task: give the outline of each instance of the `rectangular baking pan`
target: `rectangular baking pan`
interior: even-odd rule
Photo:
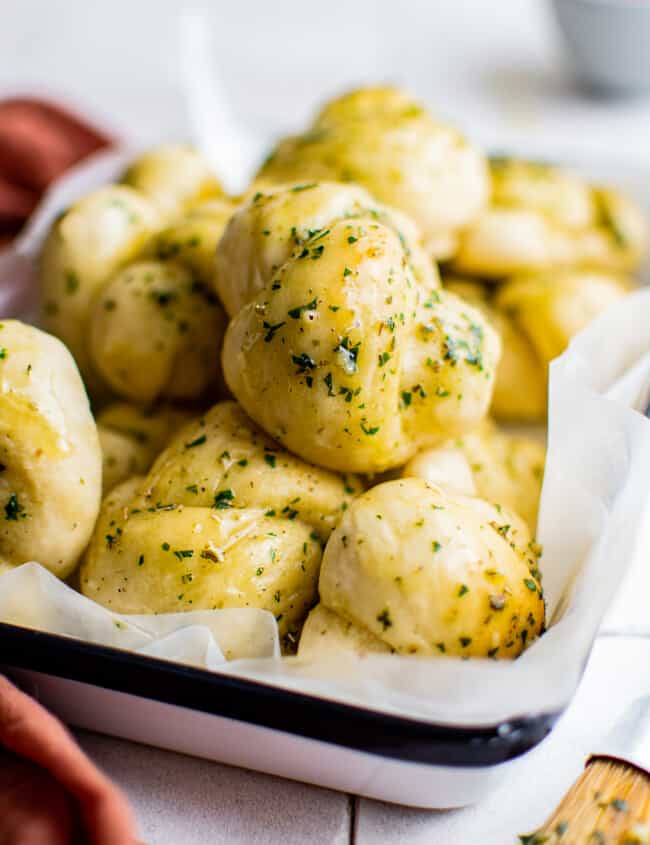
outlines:
[[[56,635],[0,623],[0,668],[69,724],[173,750],[378,799],[422,807],[456,807],[477,801],[501,779],[508,762],[533,748],[549,733],[560,713],[536,713],[498,724],[462,727],[433,724],[332,701],[252,681]]]
[[[0,623],[0,671],[6,672],[66,722],[76,726],[180,752],[369,797],[418,807],[441,808],[461,806],[479,801],[505,775],[509,762],[535,747],[546,737],[563,711],[529,712],[504,722],[461,727],[406,718],[277,687],[271,685],[69,638]],[[617,163],[565,161],[592,179],[612,180],[650,208],[645,168]],[[100,183],[110,177],[116,166],[108,157],[102,167]],[[529,157],[537,151],[521,151]]]

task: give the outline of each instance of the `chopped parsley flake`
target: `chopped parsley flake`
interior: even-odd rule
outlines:
[[[226,509],[232,507],[232,502],[236,496],[230,488],[219,492],[215,495],[214,500],[213,508],[218,509]]]
[[[481,327],[471,322],[470,327],[470,331],[474,339],[474,344],[472,347],[465,339],[458,339],[449,335],[445,335],[444,346],[444,360],[450,361],[453,366],[460,360],[464,360],[469,365],[476,366],[479,370],[483,370],[482,351],[482,347],[483,331]]]
[[[17,521],[20,519],[26,519],[28,516],[23,505],[19,501],[16,493],[12,493],[9,498],[5,506],[5,520],[10,521]]]
[[[352,345],[348,336],[344,336],[333,350],[338,353],[343,367],[349,375],[357,371],[357,361],[361,342]]]
[[[150,296],[156,303],[162,307],[164,307],[168,305],[176,299],[176,293],[171,291],[154,291],[156,290],[150,292]]]
[[[438,291],[431,291],[429,300],[422,304],[424,308],[430,309],[434,308],[434,305],[440,303],[441,300]]]
[[[290,189],[293,192],[299,192],[317,187],[318,183],[314,182],[312,183],[308,183],[295,186]]]
[[[78,290],[79,286],[79,280],[77,275],[73,270],[66,272],[66,290],[67,294],[72,295]]]
[[[364,433],[369,436],[373,436],[380,431],[380,426],[367,427],[364,421],[361,424],[361,428]]]
[[[381,624],[383,631],[387,631],[386,630],[393,625],[388,608],[384,608],[381,613],[377,615],[376,620]]]
[[[301,315],[304,311],[312,311],[316,309],[318,303],[317,298],[315,298],[307,303],[303,305],[298,306],[289,310],[288,315],[293,319],[299,319]]]
[[[271,324],[264,320],[263,324],[263,328],[267,330],[264,336],[264,341],[268,343],[272,341],[274,337],[276,332],[286,324],[284,321],[276,324]]]
[[[316,368],[316,363],[310,356],[305,353],[301,353],[300,355],[291,355],[292,362],[298,367],[297,374],[302,374],[309,370]]]

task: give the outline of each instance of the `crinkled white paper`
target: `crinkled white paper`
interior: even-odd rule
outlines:
[[[347,654],[319,663],[279,658],[275,623],[270,614],[252,610],[222,610],[149,617],[117,616],[83,598],[33,563],[0,577],[0,620],[147,653],[156,657],[201,665],[206,668],[381,710],[449,724],[492,723],[525,714],[560,709],[572,696],[595,636],[607,612],[606,629],[650,631],[650,562],[647,556],[650,522],[650,422],[643,413],[650,399],[650,291],[640,291],[619,302],[577,338],[551,368],[548,453],[540,517],[539,539],[545,548],[541,566],[548,600],[549,631],[514,663],[370,655],[362,659]],[[0,287],[18,271],[30,272],[35,252],[54,215],[76,197],[118,175],[126,159],[122,154],[105,154],[77,169],[51,192],[14,250],[0,260]],[[640,667],[640,685],[650,690],[650,667]]]
[[[170,660],[217,669],[228,659],[247,658],[277,658],[280,652],[275,619],[270,612],[253,609],[231,609],[155,615],[123,615],[112,612],[79,594],[37,563],[30,562],[0,576],[0,621],[16,625],[68,636],[113,647],[131,650]]]

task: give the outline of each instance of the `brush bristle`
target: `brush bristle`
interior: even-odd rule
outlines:
[[[650,777],[636,768],[607,759],[595,759],[590,763],[544,826],[534,833],[518,837],[523,845],[650,845]]]

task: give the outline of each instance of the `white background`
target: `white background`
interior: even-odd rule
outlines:
[[[332,0],[326,3],[233,0],[200,4],[212,37],[212,55],[239,118],[262,139],[301,125],[322,98],[361,82],[376,81],[404,84],[427,101],[436,114],[455,123],[485,145],[577,159],[596,155],[632,163],[650,161],[650,105],[644,100],[608,100],[584,95],[574,84],[549,8],[542,0]],[[452,813],[411,812],[366,801],[354,803],[346,796],[88,735],[81,737],[85,746],[124,786],[134,802],[146,842],[182,845],[205,842],[346,843],[354,836],[357,845],[374,842],[509,845],[526,826],[541,821],[576,774],[590,745],[635,694],[635,660],[647,660],[647,644],[614,639],[602,642],[578,698],[551,740],[516,766],[504,788],[483,807]],[[0,93],[50,93],[72,103],[126,139],[141,142],[186,138],[190,133],[183,98],[179,43],[181,3],[170,0],[0,0]]]
[[[544,0],[333,0],[321,3],[298,0],[218,0],[195,4],[169,0],[0,0],[0,91],[46,91],[68,97],[83,108],[103,117],[125,135],[142,141],[184,137],[189,133],[183,102],[179,52],[180,15],[191,8],[202,9],[211,34],[214,60],[239,116],[255,131],[265,136],[302,124],[323,97],[364,81],[388,81],[406,85],[426,100],[438,115],[452,121],[483,142],[496,148],[555,149],[571,154],[588,151],[629,158],[647,157],[650,138],[650,110],[644,100],[615,101],[583,96],[573,84],[549,6]]]

